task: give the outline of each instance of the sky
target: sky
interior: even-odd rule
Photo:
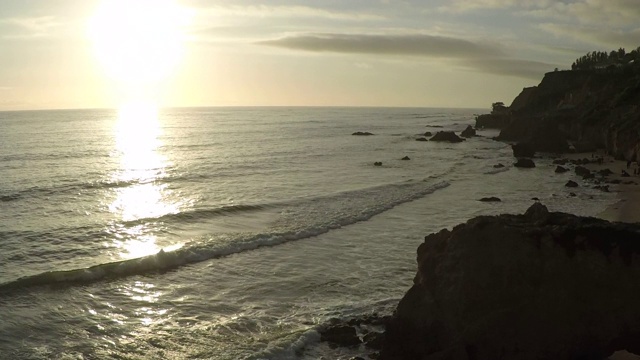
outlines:
[[[113,108],[132,101],[152,101],[162,106],[395,106],[489,108],[492,102],[501,101],[509,104],[524,87],[538,85],[545,72],[569,68],[574,60],[592,50],[608,51],[622,47],[631,50],[640,46],[640,0],[274,0],[270,1],[216,0],[4,0],[0,1],[0,110],[79,108]]]

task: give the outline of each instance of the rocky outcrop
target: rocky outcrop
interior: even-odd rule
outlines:
[[[430,140],[429,138],[430,141],[443,142],[447,142],[456,143],[464,141],[466,139],[461,138],[458,136],[452,131],[438,131]]]
[[[483,114],[479,115],[475,118],[476,124],[475,122],[475,127],[479,129],[484,128],[494,128],[501,129],[506,127],[510,124],[512,119],[510,115],[506,114]]]
[[[640,130],[640,66],[608,69],[561,71],[547,73],[538,86],[524,89],[509,108],[509,120],[500,121],[502,130],[497,139],[507,141],[527,141],[534,145],[536,151],[547,152],[565,152],[571,150],[567,141],[572,143],[575,151],[593,151],[598,148],[603,148],[617,159],[640,160],[640,140],[637,135]],[[493,115],[481,115],[478,120],[486,116],[493,119]],[[477,126],[481,126],[477,120]]]
[[[486,202],[501,202],[501,199],[497,197],[484,197],[482,198],[481,198],[477,201]]]
[[[472,127],[469,124],[461,133],[460,135],[461,137],[470,138],[476,136],[476,130]]]
[[[352,133],[352,135],[357,136],[370,136],[375,134],[368,132],[363,132],[360,131]]]
[[[603,359],[617,350],[640,351],[640,308],[637,304],[640,288],[640,225],[612,223],[603,220],[549,212],[541,203],[536,203],[523,215],[480,216],[453,228],[428,235],[418,249],[418,269],[413,285],[399,303],[392,319],[388,321],[381,360],[478,360],[499,359],[522,360],[545,359]]]
[[[513,144],[512,147],[514,157],[533,157],[535,154],[535,149],[528,143],[516,143],[518,144]]]

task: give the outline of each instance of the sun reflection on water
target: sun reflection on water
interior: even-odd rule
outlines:
[[[158,117],[157,109],[153,104],[139,103],[126,105],[120,109],[118,118],[114,128],[116,153],[119,158],[120,167],[113,175],[114,182],[123,186],[115,188],[116,198],[108,207],[109,211],[125,222],[140,222],[131,226],[117,226],[113,231],[116,235],[114,241],[115,247],[119,249],[119,257],[124,258],[134,258],[153,254],[160,251],[155,233],[157,229],[150,228],[145,219],[150,220],[164,215],[178,212],[178,206],[168,200],[169,192],[167,184],[162,184],[161,180],[165,173],[168,161],[157,151],[162,145],[161,137],[162,131]]]

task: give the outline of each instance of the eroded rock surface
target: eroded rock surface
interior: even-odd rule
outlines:
[[[550,213],[541,203],[536,203],[523,215],[480,216],[453,228],[429,235],[418,249],[418,271],[412,287],[400,302],[393,318],[388,322],[381,360],[421,360],[444,359],[459,360],[509,359],[513,360],[554,359],[603,359],[617,350],[624,349],[640,353],[640,307],[637,300],[640,295],[640,224],[611,223],[600,219],[580,217],[562,213]]]

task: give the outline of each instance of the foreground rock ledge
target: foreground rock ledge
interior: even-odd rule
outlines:
[[[562,213],[550,213],[543,205],[536,203],[523,215],[480,216],[455,227],[452,231],[444,230],[426,237],[418,250],[418,271],[412,287],[400,302],[393,317],[388,323],[381,359],[470,359],[604,359],[618,349],[640,354],[640,236],[638,224],[611,223],[600,219],[580,217]]]

